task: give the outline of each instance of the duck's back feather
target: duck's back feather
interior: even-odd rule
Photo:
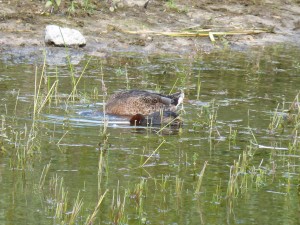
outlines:
[[[183,97],[183,93],[178,93],[171,95],[164,95],[156,93],[152,93],[147,91],[135,90],[128,91],[122,91],[115,94],[111,96],[106,105],[106,112],[110,114],[123,115],[132,115],[139,114],[148,115],[154,112],[161,110],[166,110],[175,111],[177,106],[182,102]]]

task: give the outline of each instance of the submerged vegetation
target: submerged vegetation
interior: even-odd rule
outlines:
[[[178,72],[170,84],[168,75],[149,78],[149,74],[142,74],[142,80],[148,79],[149,83],[143,84],[135,83],[133,75],[137,61],[129,57],[124,67],[123,58],[119,60],[120,66],[116,73],[121,84],[116,88],[106,75],[107,71],[104,64],[94,63],[92,58],[87,59],[84,65],[78,70],[69,64],[67,76],[61,76],[59,68],[51,68],[45,64],[33,70],[34,77],[28,103],[21,101],[25,94],[21,89],[15,96],[14,104],[7,102],[2,116],[0,156],[9,164],[5,170],[11,170],[21,174],[21,181],[40,200],[32,206],[45,221],[50,220],[57,224],[93,224],[97,223],[122,224],[155,224],[162,214],[167,224],[172,221],[184,225],[188,216],[191,224],[199,223],[199,215],[204,224],[203,211],[209,209],[227,216],[227,221],[234,218],[235,206],[240,199],[248,199],[262,190],[285,196],[287,201],[298,192],[299,181],[298,160],[300,153],[299,135],[300,123],[299,92],[294,98],[279,102],[272,112],[268,113],[269,120],[260,128],[253,118],[256,114],[247,107],[244,125],[238,126],[237,117],[226,118],[223,108],[230,103],[222,101],[229,91],[208,90],[215,95],[202,94],[208,101],[200,103],[201,95],[208,81],[201,71],[201,79],[198,71],[201,60],[186,64],[180,72],[173,62],[163,64],[165,68]],[[163,79],[168,81],[170,89],[177,86],[183,87],[191,100],[191,105],[182,110],[182,116],[186,118],[184,127],[177,133],[165,133],[151,128],[110,127],[107,122],[108,118],[105,112],[105,103],[109,94],[120,88],[141,86],[146,89],[164,86]],[[94,102],[100,102],[103,109],[102,122],[94,127],[75,126],[78,119],[72,120],[78,105],[84,105],[86,109],[96,110]],[[254,73],[242,79],[253,84],[259,82],[262,67],[257,68],[256,58],[245,63],[253,69]],[[63,119],[51,121],[47,115],[58,114],[64,114]],[[99,73],[89,83],[88,79],[97,65]],[[191,217],[187,213],[192,209],[198,216]],[[141,60],[138,64],[147,65],[147,60]],[[221,223],[223,219],[216,219],[217,223]],[[219,94],[222,98],[212,99]],[[226,59],[233,57],[226,53]],[[123,66],[126,76],[121,73]],[[220,213],[224,207],[226,213]],[[219,74],[224,75],[220,68]],[[266,96],[265,101],[271,100]],[[149,82],[154,79],[156,83]]]

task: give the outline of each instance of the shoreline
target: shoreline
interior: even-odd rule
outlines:
[[[102,57],[113,52],[131,52],[145,54],[174,54],[187,55],[202,53],[208,53],[216,49],[228,48],[237,49],[245,49],[257,46],[266,46],[276,44],[292,44],[300,47],[300,7],[295,3],[283,3],[279,1],[249,6],[237,3],[223,4],[210,4],[206,3],[200,6],[196,4],[189,7],[188,2],[178,1],[177,9],[171,9],[165,2],[151,1],[146,9],[137,5],[124,7],[111,12],[105,8],[90,15],[81,15],[77,17],[69,17],[65,15],[54,14],[46,15],[41,14],[43,3],[24,3],[21,10],[12,0],[11,4],[0,2],[0,51],[7,51],[15,49],[45,48],[44,37],[45,25],[54,24],[79,30],[87,40],[87,45],[79,50],[86,54]],[[272,29],[275,33],[269,33],[222,36],[213,44],[208,37],[173,37],[161,35],[149,34],[149,31],[164,32],[178,31],[197,26],[202,29],[209,29],[214,32],[242,29]],[[139,31],[139,34],[130,34],[122,32],[122,30]],[[270,12],[261,11],[267,8],[272,5]],[[28,13],[30,7],[32,12]]]

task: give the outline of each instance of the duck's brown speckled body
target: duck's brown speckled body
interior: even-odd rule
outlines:
[[[180,92],[170,95],[165,95],[146,91],[138,90],[130,90],[128,91],[122,91],[112,95],[108,101],[106,105],[106,113],[110,114],[121,115],[131,115],[141,114],[145,116],[152,114],[150,113],[159,112],[160,110],[167,111],[171,111],[175,112],[178,105],[182,103],[184,97],[184,93]]]

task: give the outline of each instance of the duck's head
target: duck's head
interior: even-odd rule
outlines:
[[[130,125],[135,126],[133,125],[137,126],[144,125],[142,124],[144,120],[145,122],[145,116],[144,116],[141,114],[137,114],[133,116],[132,117],[130,120]]]
[[[151,125],[155,126],[162,125],[180,126],[182,125],[182,121],[180,117],[175,112],[169,111],[164,111],[160,112],[155,112],[146,117],[141,114],[137,114],[133,116],[130,120],[130,124],[132,125],[141,126],[147,126]]]

